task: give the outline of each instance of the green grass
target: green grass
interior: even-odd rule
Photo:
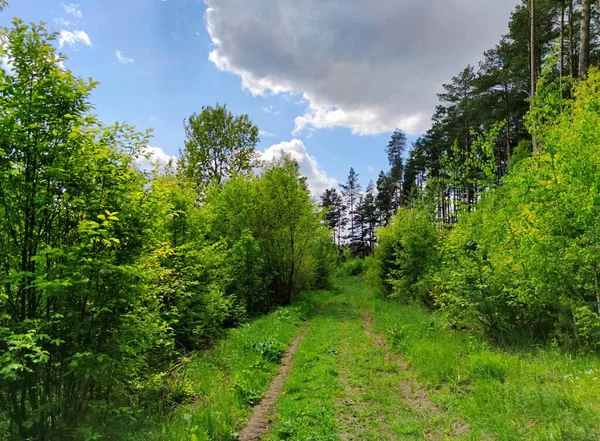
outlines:
[[[314,441],[330,441],[337,440],[336,433],[337,428],[336,419],[335,399],[340,393],[341,385],[338,379],[339,357],[338,351],[340,342],[343,338],[338,323],[352,318],[352,310],[339,305],[343,300],[341,296],[332,293],[332,297],[323,305],[322,309],[311,323],[294,357],[294,365],[285,383],[284,390],[278,401],[276,412],[276,425],[267,440]]]
[[[369,315],[373,297],[360,278],[340,279],[336,294],[332,296],[312,322],[295,356],[295,364],[285,384],[284,393],[279,399],[275,415],[276,424],[268,440],[313,441],[353,440],[360,441],[400,440],[422,440],[427,433],[442,436],[450,431],[454,421],[446,415],[431,415],[405,402],[399,385],[408,381],[408,374],[396,360],[386,358],[386,348],[376,343],[376,336],[368,334],[369,326],[364,323],[364,318]]]
[[[273,344],[277,347],[285,348],[291,343],[307,320],[313,315],[315,310],[313,302],[322,303],[325,292],[316,292],[304,296],[292,306],[280,309],[249,324],[233,330],[212,350],[194,356],[181,376],[193,391],[195,401],[169,412],[156,412],[142,422],[143,427],[128,435],[125,439],[136,440],[184,441],[235,440],[239,431],[243,427],[252,407],[260,398],[278,370],[278,363],[264,347]]]
[[[600,361],[597,357],[575,356],[550,347],[515,350],[495,348],[480,337],[452,331],[443,326],[441,318],[419,306],[405,305],[375,297],[372,302],[376,329],[390,335],[395,350],[403,355],[417,375],[419,380],[429,387],[431,398],[452,413],[465,419],[472,426],[474,439],[480,439],[486,435],[499,440],[560,440],[579,441],[600,439]]]
[[[215,349],[194,358],[186,370],[199,400],[167,415],[156,414],[147,427],[128,438],[138,440],[235,440],[251,410],[277,371],[278,365],[267,354],[289,345],[304,324],[309,326],[294,358],[294,363],[274,410],[274,424],[267,441],[408,440],[554,440],[577,441],[600,440],[600,361],[597,357],[572,355],[550,347],[535,347],[517,350],[495,347],[481,337],[448,329],[441,317],[417,305],[404,305],[380,298],[360,277],[344,277],[337,280],[335,291],[307,293],[300,304],[279,310],[229,334]],[[308,322],[302,322],[309,316],[314,318]]]

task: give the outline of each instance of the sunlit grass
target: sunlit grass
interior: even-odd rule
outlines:
[[[126,436],[126,439],[137,440],[177,441],[184,440],[196,441],[211,440],[229,441],[237,439],[237,434],[244,425],[253,405],[257,403],[278,370],[278,360],[268,360],[256,348],[257,344],[274,341],[287,348],[308,318],[314,314],[314,305],[309,300],[313,298],[317,301],[325,293],[311,293],[310,298],[304,297],[298,300],[293,306],[282,308],[247,325],[229,331],[228,335],[212,350],[196,354],[181,375],[185,375],[195,394],[193,403],[182,406],[173,411],[156,411],[150,417],[143,421],[143,427]]]

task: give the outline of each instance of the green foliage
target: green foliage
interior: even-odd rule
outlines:
[[[366,266],[365,260],[358,258],[353,258],[343,262],[340,266],[340,272],[347,276],[355,276],[363,274],[365,272]]]
[[[224,106],[218,104],[214,107],[204,105],[200,114],[193,113],[185,122],[185,131],[186,135],[185,148],[181,153],[178,168],[185,177],[200,186],[212,183],[221,184],[225,180],[235,174],[248,171],[256,165],[257,159],[255,148],[259,140],[259,130],[249,119],[247,115],[235,116]]]
[[[165,412],[197,398],[192,382],[182,371],[179,361],[191,351],[207,348],[229,328],[247,322],[249,314],[261,313],[290,302],[301,290],[328,284],[332,246],[295,163],[288,158],[265,166],[261,176],[239,174],[253,167],[258,131],[246,117],[233,117],[224,107],[208,108],[188,120],[186,148],[178,174],[168,167],[160,172],[142,172],[136,168],[136,159],[143,156],[150,136],[124,124],[104,125],[91,113],[90,94],[97,83],[76,77],[62,65],[65,59],[54,47],[56,36],[42,27],[15,20],[11,29],[0,29],[0,57],[6,57],[13,71],[0,70],[0,258],[0,415],[2,439],[110,439],[142,414],[160,406]],[[247,382],[262,389],[269,372],[260,369]],[[188,433],[200,438],[201,432],[189,427]],[[272,344],[266,355],[281,349]],[[210,382],[207,377],[192,380]]]
[[[434,218],[418,207],[400,210],[389,226],[380,230],[374,270],[375,278],[387,294],[420,297],[442,309],[454,327],[480,329],[499,340],[514,339],[525,333],[541,339],[554,339],[568,346],[597,349],[600,302],[598,275],[599,261],[598,235],[600,212],[598,140],[600,136],[600,72],[591,69],[588,79],[573,87],[574,101],[564,99],[566,83],[561,88],[547,71],[538,84],[537,100],[527,119],[543,151],[529,158],[525,147],[512,158],[511,172],[497,189],[488,191],[481,196],[474,210],[462,211],[454,228],[437,232]],[[471,182],[476,186],[490,188],[494,170],[482,163],[479,167],[488,181]],[[493,130],[479,145],[488,150],[494,135]]]
[[[401,208],[391,220],[389,225],[378,230],[379,244],[375,251],[374,266],[374,276],[385,294],[406,300],[419,298],[431,304],[429,292],[428,279],[438,263],[439,258],[438,243],[438,234],[432,217],[424,205],[416,206],[411,209]]]
[[[298,165],[287,156],[278,161],[263,165],[263,172],[259,178],[249,174],[236,176],[225,183],[222,189],[212,188],[207,198],[212,224],[211,231],[214,238],[223,238],[227,244],[234,245],[234,276],[231,289],[248,307],[251,312],[266,311],[274,305],[288,304],[302,289],[327,285],[330,265],[324,265],[333,254],[328,231],[318,218],[305,183],[299,174]]]
[[[280,342],[273,339],[270,339],[265,342],[255,342],[253,345],[254,350],[266,361],[273,362],[278,362],[284,354],[285,350],[285,346]]]

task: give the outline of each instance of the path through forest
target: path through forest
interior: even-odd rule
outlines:
[[[280,372],[239,437],[243,441],[292,439],[297,440],[315,439],[322,440],[380,440],[421,439],[434,440],[461,439],[469,434],[469,427],[464,421],[450,416],[430,399],[425,385],[421,384],[401,356],[391,351],[384,335],[375,331],[372,324],[371,291],[361,283],[341,285],[329,299],[315,318],[308,323],[300,338],[296,340],[284,358]]]

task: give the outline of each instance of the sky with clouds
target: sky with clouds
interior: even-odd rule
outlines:
[[[266,159],[277,157],[283,150],[297,159],[315,195],[343,180],[352,165],[359,174],[364,188],[386,165],[385,147],[394,128],[404,129],[412,142],[429,127],[440,87],[469,63],[477,65],[484,51],[493,47],[507,30],[509,16],[519,0],[80,0],[76,2],[48,0],[9,0],[10,7],[0,14],[0,25],[8,25],[14,16],[33,22],[43,21],[58,34],[57,45],[69,58],[65,65],[79,75],[101,82],[91,98],[100,117],[107,122],[126,121],[139,129],[154,128],[154,136],[149,151],[156,162],[165,162],[183,147],[183,119],[206,104],[225,103],[234,114],[247,113],[260,129],[260,150]]]

